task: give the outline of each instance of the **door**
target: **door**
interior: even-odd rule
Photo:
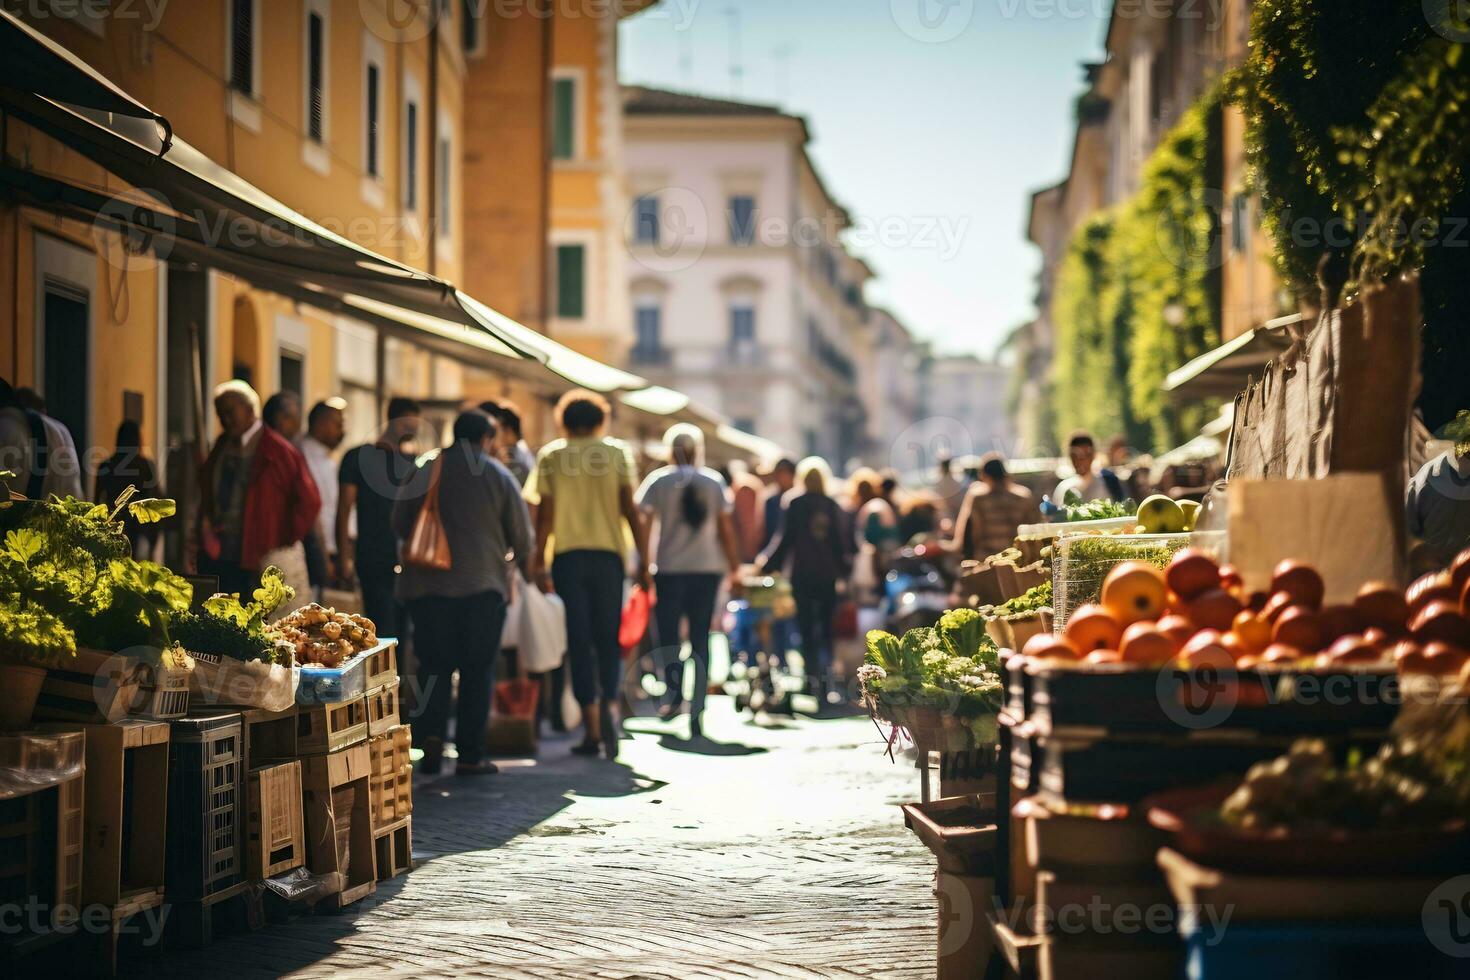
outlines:
[[[91,355],[89,348],[89,310],[87,297],[63,285],[47,283],[43,297],[43,391],[48,413],[66,426],[81,453],[90,445],[88,427],[90,416],[88,379]]]

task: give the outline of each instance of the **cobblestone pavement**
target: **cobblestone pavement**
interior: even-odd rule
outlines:
[[[536,763],[513,761],[495,776],[466,780],[450,776],[415,780],[414,870],[338,916],[312,915],[220,941],[198,954],[167,954],[134,962],[133,969],[148,976],[386,974],[526,978],[929,977],[933,975],[932,858],[903,826],[896,804],[917,797],[918,777],[910,761],[890,762],[868,718],[800,719],[760,728],[736,716],[727,698],[712,698],[705,731],[716,744],[694,753],[683,740],[685,720],[634,719],[618,765],[570,756],[567,740],[545,743]]]

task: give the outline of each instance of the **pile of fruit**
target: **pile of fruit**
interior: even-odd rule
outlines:
[[[1175,534],[1193,531],[1202,505],[1192,500],[1176,500],[1162,494],[1155,494],[1146,498],[1137,508],[1138,533],[1158,534],[1163,533]]]
[[[375,624],[369,619],[358,614],[344,613],[313,602],[294,611],[269,627],[276,637],[294,647],[296,664],[307,666],[338,667],[354,656],[378,645]]]
[[[1032,637],[1021,652],[1036,659],[1158,666],[1175,661],[1186,667],[1246,668],[1275,664],[1297,667],[1337,668],[1352,665],[1397,665],[1400,674],[1463,674],[1470,681],[1470,548],[1460,554],[1449,569],[1419,578],[1405,592],[1388,583],[1366,583],[1351,604],[1324,604],[1324,582],[1316,570],[1300,562],[1284,561],[1275,568],[1269,591],[1247,592],[1238,573],[1198,550],[1185,547],[1162,570],[1144,561],[1119,563],[1105,578],[1099,600],[1074,610],[1061,634]]]

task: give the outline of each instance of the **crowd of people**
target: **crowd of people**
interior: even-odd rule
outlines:
[[[569,679],[584,736],[573,752],[617,757],[625,650],[619,634],[630,586],[653,597],[653,637],[666,693],[658,714],[667,719],[683,712],[687,686],[690,738],[700,738],[710,674],[710,632],[721,624],[721,597],[739,596],[746,581],[776,575],[789,584],[796,614],[773,638],[774,653],[800,652],[804,688],[822,706],[842,701],[833,654],[853,603],[871,601],[889,563],[905,547],[922,541],[955,561],[989,556],[1009,546],[1019,524],[1041,520],[1038,500],[993,453],[964,465],[945,458],[912,489],[896,473],[860,468],[841,481],[820,457],[708,467],[702,430],[682,423],[667,432],[659,465],[642,477],[635,448],[607,434],[611,408],[599,394],[569,391],[554,409],[559,436],[534,452],[524,439],[520,408],[507,400],[462,405],[446,441],[413,399],[392,398],[376,439],[343,451],[348,405],[335,397],[304,407],[298,395],[283,391],[263,400],[246,381],[230,380],[212,393],[219,434],[200,465],[183,560],[186,571],[216,578],[222,591],[250,594],[266,566],[278,567],[301,599],[354,593],[382,636],[411,637],[422,701],[415,724],[427,772],[440,771],[453,714],[457,774],[491,772],[484,740],[508,607],[520,582],[561,598],[567,643],[565,668],[545,675],[547,722],[559,725],[562,689]],[[110,501],[129,485],[158,493],[158,470],[142,453],[139,426],[130,420],[119,427],[116,453],[96,468],[93,500]],[[1092,436],[1078,432],[1067,447],[1075,472],[1054,489],[1055,498],[1139,495],[1134,474],[1098,465]],[[0,394],[0,435],[75,460],[66,430],[6,386]],[[81,495],[79,472],[60,484],[59,467],[33,467],[30,490]],[[156,526],[127,528],[141,555],[154,551]]]

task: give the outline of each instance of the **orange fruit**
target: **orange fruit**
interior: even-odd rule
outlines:
[[[1064,634],[1080,655],[1101,649],[1118,649],[1122,635],[1122,625],[1110,609],[1096,604],[1087,604],[1077,609],[1068,620]]]
[[[1200,627],[1222,631],[1229,630],[1242,607],[1240,600],[1221,587],[1204,592],[1188,602],[1188,614],[1190,619]]]
[[[1409,615],[1409,607],[1402,590],[1390,583],[1378,581],[1364,583],[1356,594],[1353,605],[1367,626],[1376,627],[1389,633],[1401,632],[1405,629]]]
[[[1024,657],[1042,660],[1051,660],[1062,659],[1075,660],[1079,659],[1078,650],[1064,637],[1049,633],[1041,633],[1032,636],[1023,647],[1022,653]]]
[[[1271,644],[1271,624],[1247,608],[1237,614],[1232,624],[1232,633],[1239,637],[1246,650],[1259,653]]]
[[[1139,561],[1125,561],[1113,568],[1104,579],[1100,599],[1101,605],[1108,609],[1119,623],[1125,626],[1143,620],[1157,620],[1164,612],[1167,589],[1163,574],[1151,564]]]
[[[1173,637],[1159,629],[1156,625],[1145,622],[1131,624],[1124,632],[1120,649],[1122,661],[1132,663],[1158,665],[1166,664],[1175,654],[1179,647]]]
[[[1194,548],[1185,548],[1174,555],[1164,574],[1167,585],[1174,594],[1186,600],[1221,585],[1220,568],[1211,557]]]
[[[1296,603],[1315,609],[1322,604],[1325,588],[1320,574],[1310,566],[1297,561],[1285,560],[1278,564],[1274,570],[1271,586],[1273,592],[1285,592],[1292,595]]]

